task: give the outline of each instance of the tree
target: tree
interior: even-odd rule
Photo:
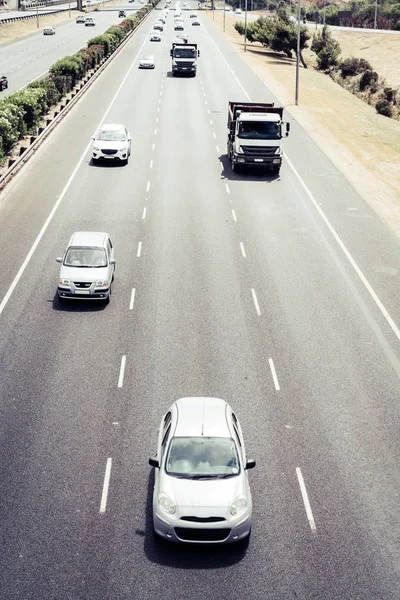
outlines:
[[[320,70],[326,70],[338,64],[341,49],[339,43],[333,39],[332,35],[327,25],[324,25],[321,33],[318,33],[313,36],[313,40],[311,46],[311,50],[317,54],[317,68]]]

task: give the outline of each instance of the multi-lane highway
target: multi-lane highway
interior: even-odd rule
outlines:
[[[0,598],[6,600],[157,600],[206,599],[397,600],[400,596],[400,459],[399,243],[293,119],[280,178],[261,173],[232,174],[226,155],[227,100],[274,101],[272,94],[200,12],[201,27],[186,27],[201,51],[196,78],[172,78],[169,51],[174,34],[171,10],[160,44],[147,41],[155,14],[148,19],[0,197],[0,453]],[[242,423],[249,456],[257,460],[257,468],[249,473],[254,505],[254,525],[249,547],[202,548],[165,546],[153,540],[151,510],[153,478],[147,459],[154,453],[160,417],[177,397],[207,395],[224,398],[234,407]],[[107,306],[73,303],[60,305],[56,298],[59,265],[54,260],[62,254],[72,232],[79,230],[107,231],[114,243],[117,263],[111,303]],[[132,154],[128,166],[90,164],[90,138],[100,123],[123,122],[132,133]],[[138,70],[137,58],[151,51],[157,59],[155,71]]]
[[[43,27],[33,34],[16,40],[0,47],[0,62],[4,74],[8,77],[9,87],[2,92],[1,98],[13,93],[31,82],[44,76],[50,67],[58,60],[66,56],[74,54],[86,46],[88,40],[101,34],[113,25],[120,23],[122,19],[118,17],[119,6],[107,2],[99,11],[91,11],[90,15],[95,19],[96,26],[91,27],[73,22],[60,24],[55,27],[56,31],[55,35],[43,35]],[[123,5],[128,17],[140,8],[141,4],[136,2]]]

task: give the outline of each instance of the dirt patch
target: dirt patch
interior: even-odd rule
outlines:
[[[247,44],[247,53],[243,52],[243,39],[234,28],[235,19],[225,18],[226,29],[223,33],[223,15],[216,11],[213,19],[211,11],[207,11],[210,19],[216,28],[227,37],[237,51],[291,114],[307,131],[381,218],[400,236],[400,122],[378,115],[374,109],[332,81],[329,77],[311,69],[300,68],[299,106],[294,106],[295,82],[295,61],[285,56],[270,52],[258,44]],[[362,49],[368,45],[371,34],[355,33],[356,37],[350,45],[352,56],[367,58],[378,72],[381,52],[369,58]],[[383,37],[376,44],[382,51],[387,37],[389,45],[400,38],[392,34],[375,34]],[[397,41],[398,48],[393,47],[393,53],[390,57],[389,68],[400,60],[400,45]],[[349,36],[352,32],[339,32]]]

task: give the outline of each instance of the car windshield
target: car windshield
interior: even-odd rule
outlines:
[[[100,130],[98,134],[96,139],[102,141],[124,141],[126,140],[126,136],[124,132],[125,131],[114,129],[116,130],[110,130],[106,129],[108,130]]]
[[[199,479],[222,478],[237,476],[240,471],[240,466],[237,452],[235,444],[232,438],[207,437],[174,437],[171,442],[165,464],[165,469],[168,474],[175,477],[191,479]]]
[[[275,122],[255,122],[247,121],[239,123],[239,128],[238,137],[246,139],[257,139],[270,140],[281,139],[281,131],[280,124]]]
[[[64,265],[67,266],[90,268],[98,268],[107,266],[107,260],[106,253],[104,248],[88,247],[70,247],[68,250],[64,260]]]
[[[184,49],[178,48],[180,49],[175,49],[174,53],[174,57],[177,58],[194,58],[195,56],[195,52],[193,49],[189,48],[188,49]]]

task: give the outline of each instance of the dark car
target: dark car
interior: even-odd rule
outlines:
[[[118,17],[126,17],[126,14],[124,10],[120,10],[118,14]]]
[[[8,88],[8,81],[7,77],[3,75],[3,76],[0,77],[0,91],[4,91],[3,90]]]

